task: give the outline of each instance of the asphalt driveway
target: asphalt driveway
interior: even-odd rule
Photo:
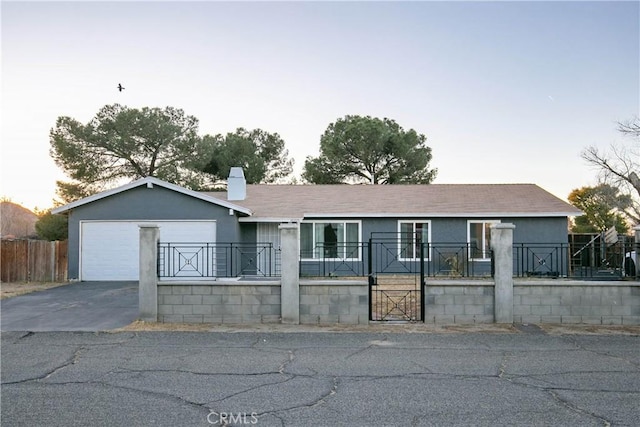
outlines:
[[[80,282],[68,285],[6,299],[0,301],[0,311],[1,317],[0,330],[5,331],[29,331],[34,332],[57,331],[102,331],[126,326],[138,317],[138,282]]]

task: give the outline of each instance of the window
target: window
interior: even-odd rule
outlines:
[[[420,245],[423,243],[429,243],[430,239],[430,223],[427,221],[418,222],[410,221],[399,221],[399,255],[400,259],[408,260],[406,259],[414,260],[420,258]],[[429,258],[428,248],[423,256],[427,259]]]
[[[491,248],[490,241],[491,236],[490,229],[492,225],[501,222],[498,220],[481,220],[475,221],[468,221],[468,232],[469,254],[470,258],[475,259],[481,259],[486,260],[490,259]]]
[[[352,221],[348,222],[303,222],[300,227],[301,255],[303,259],[325,259],[329,258],[346,259],[360,259],[360,226],[359,222]]]

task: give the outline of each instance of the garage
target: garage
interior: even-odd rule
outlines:
[[[160,242],[216,242],[216,221],[186,221],[147,220],[143,221],[80,221],[80,281],[112,281],[139,280],[139,225],[144,224],[155,224],[160,228]]]
[[[247,208],[217,197],[216,192],[206,193],[198,192],[150,177],[146,177],[124,185],[89,196],[52,210],[54,214],[68,215],[68,276],[70,280],[93,281],[139,281],[139,225],[154,224],[160,228],[160,242],[165,243],[242,242],[239,218],[251,216],[252,212]],[[187,277],[187,270],[177,274],[180,278]],[[213,264],[208,271],[216,272]]]

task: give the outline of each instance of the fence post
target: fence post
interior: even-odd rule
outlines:
[[[636,269],[635,274],[635,278],[640,278],[640,225],[639,225],[635,227],[634,226],[635,236],[635,248],[634,246],[635,254],[635,258],[634,260]]]
[[[158,305],[157,300],[157,256],[159,236],[159,229],[157,225],[149,224],[139,225],[140,231],[139,254],[139,315],[141,320],[151,322],[157,322],[157,309]]]
[[[58,247],[57,245],[57,241],[51,241],[50,244],[50,260],[51,268],[50,275],[51,279],[50,279],[52,282],[56,280],[56,267],[57,265],[56,260]]]
[[[513,324],[513,231],[516,225],[507,223],[496,223],[491,228],[491,246],[494,252],[495,261],[494,312],[495,322]]]
[[[300,319],[299,273],[299,258],[300,254],[299,243],[299,223],[284,223],[279,225],[279,229],[281,238],[281,315],[282,323],[287,324],[300,324]]]

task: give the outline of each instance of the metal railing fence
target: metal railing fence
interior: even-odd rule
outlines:
[[[158,278],[175,278],[179,277],[190,278],[240,277],[247,276],[270,277],[279,276],[281,263],[280,249],[274,247],[272,243],[213,243],[207,242],[193,243],[173,242],[169,243],[161,242],[158,246]]]
[[[397,238],[377,238],[366,242],[324,245],[318,245],[310,250],[300,252],[300,276],[329,277],[374,277],[378,275],[419,275],[423,278],[428,277],[491,277],[493,269],[492,251],[481,251],[470,243],[412,243],[409,249]],[[544,277],[551,278],[566,277],[588,279],[618,278],[639,280],[636,254],[640,253],[640,244],[633,242],[623,242],[607,246],[592,243],[588,246],[579,247],[566,243],[513,243],[514,277]],[[257,243],[163,242],[158,245],[158,277],[163,278],[183,277],[189,278],[258,276],[256,277],[276,277],[281,275],[281,251],[270,243]]]

